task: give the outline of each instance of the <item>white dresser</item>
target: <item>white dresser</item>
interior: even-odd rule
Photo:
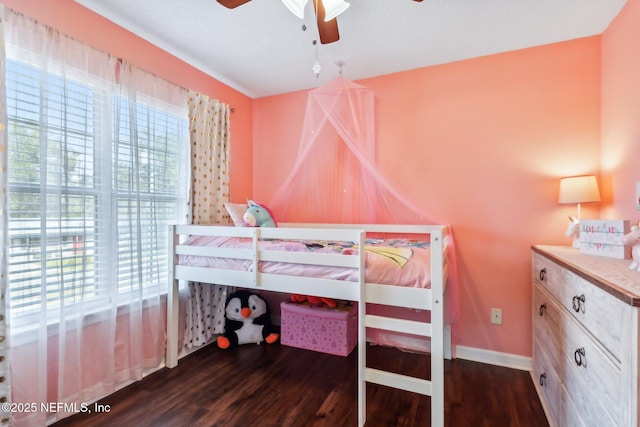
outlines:
[[[532,323],[533,379],[551,426],[563,427],[578,426],[634,426],[639,427],[638,414],[638,347],[640,292],[640,272],[627,268],[631,261],[581,254],[579,250],[566,247],[537,245],[533,247],[532,259],[533,307]]]

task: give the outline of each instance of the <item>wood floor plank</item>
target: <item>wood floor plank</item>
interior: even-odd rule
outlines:
[[[264,427],[310,426],[323,427],[349,427],[357,425],[357,380],[356,351],[346,358],[284,346],[263,344],[243,346],[223,351],[214,346],[203,349],[181,360],[177,368],[162,370],[100,401],[112,408],[109,413],[79,414],[55,423],[54,427],[136,426],[199,427]],[[445,362],[445,418],[447,427],[486,426],[543,427],[548,425],[528,372],[457,359]],[[405,427],[428,426],[430,418],[430,398],[412,393],[373,384],[368,384],[367,427]],[[384,347],[369,347],[367,353],[371,366],[408,375],[422,374],[428,380],[429,356],[407,353]]]

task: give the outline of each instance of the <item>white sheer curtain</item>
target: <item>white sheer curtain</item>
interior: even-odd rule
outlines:
[[[9,247],[9,298],[12,388],[14,402],[65,404],[46,411],[39,406],[36,411],[13,414],[15,425],[39,426],[76,412],[83,406],[141,378],[164,363],[165,317],[164,295],[167,287],[168,224],[179,222],[180,188],[181,153],[188,144],[187,100],[183,90],[14,12],[6,10],[7,68]]]
[[[226,104],[198,93],[190,91],[189,96],[189,105],[191,160],[191,184],[190,219],[193,224],[218,224],[228,217],[225,210],[224,203],[229,201],[230,107]],[[228,287],[189,282],[186,310],[186,323],[184,345],[188,349],[206,344],[214,335],[224,332],[224,308]]]
[[[0,89],[0,205],[0,380],[0,403],[11,403],[11,387],[8,352],[9,348],[7,333],[6,299],[7,291],[7,250],[8,234],[7,183],[7,118],[5,85],[1,84]],[[5,66],[6,62],[4,28],[4,7],[0,4],[0,81],[5,81]],[[0,406],[0,424],[7,425],[11,424],[11,412]]]

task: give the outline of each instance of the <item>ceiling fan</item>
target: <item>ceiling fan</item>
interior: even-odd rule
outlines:
[[[327,44],[335,42],[339,40],[339,32],[336,17],[350,6],[343,0],[313,0],[317,23],[320,40],[321,44]],[[302,19],[304,16],[304,8],[309,0],[282,0],[292,13]],[[232,9],[247,3],[252,0],[217,0],[222,6]],[[421,2],[424,0],[412,0],[416,2]]]

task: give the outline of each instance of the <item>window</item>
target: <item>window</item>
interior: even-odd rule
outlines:
[[[131,291],[155,296],[165,290],[167,281],[168,225],[178,220],[178,172],[181,146],[188,126],[186,114],[171,107],[159,108],[138,95],[135,102],[119,95],[116,87],[110,93],[84,75],[74,79],[45,72],[16,60],[7,60],[7,97],[9,156],[8,186],[9,210],[9,303],[13,317],[52,311],[57,307],[93,304],[97,309],[116,300],[125,302]]]

